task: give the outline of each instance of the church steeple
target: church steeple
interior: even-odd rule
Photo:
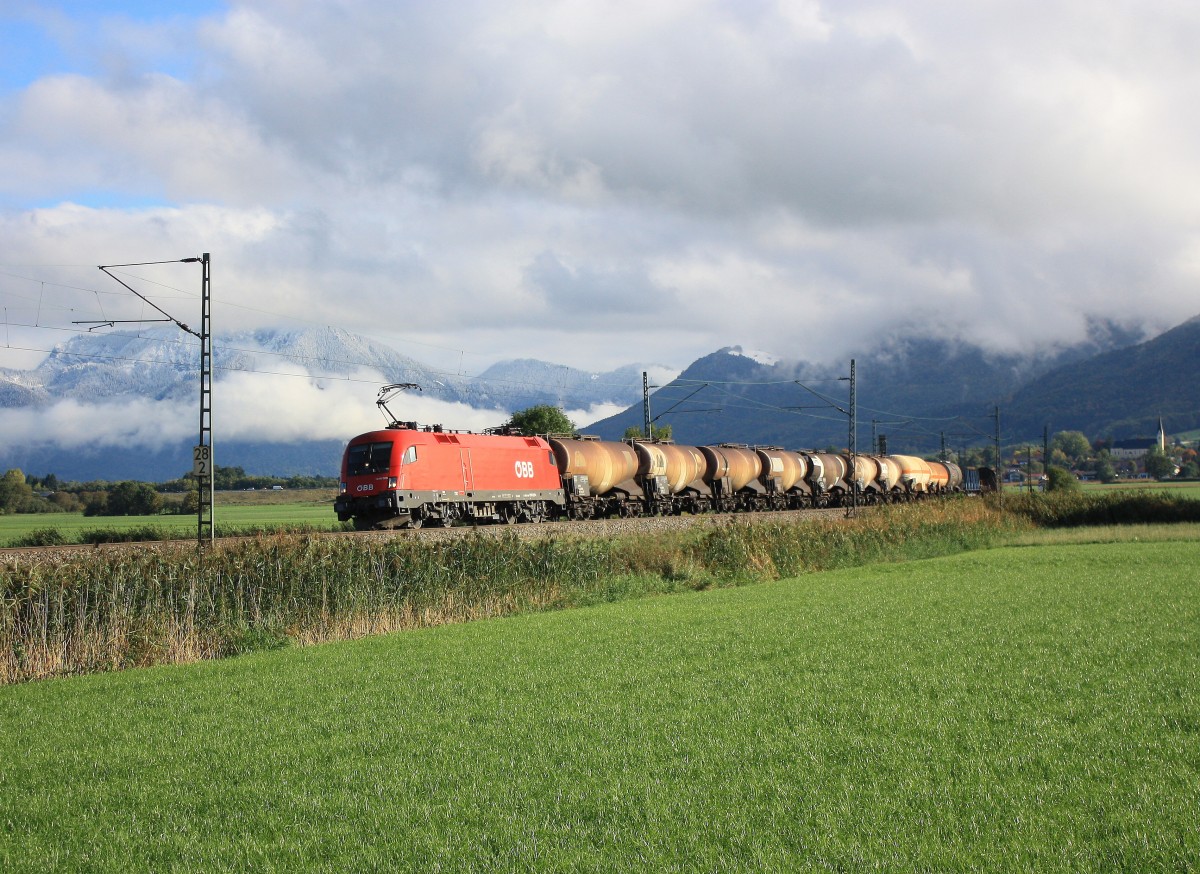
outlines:
[[[1158,418],[1158,429],[1156,437],[1160,451],[1165,453],[1166,449],[1166,440],[1164,426],[1161,417]]]

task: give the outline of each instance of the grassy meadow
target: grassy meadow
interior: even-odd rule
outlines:
[[[223,542],[199,553],[193,545],[155,549],[19,555],[0,565],[4,609],[0,613],[0,683],[58,675],[223,657],[254,649],[335,640],[438,624],[774,579],[825,569],[950,554],[992,543],[1005,534],[1034,527],[1018,513],[1002,514],[982,500],[964,500],[888,507],[852,519],[826,518],[797,523],[748,517],[668,532],[592,539],[558,534],[552,525],[537,539],[524,539],[507,530],[496,537],[473,535],[434,542],[405,537],[374,539],[273,536]]]
[[[215,519],[218,530],[231,533],[277,529],[304,529],[318,531],[341,529],[332,506],[334,492],[327,490],[278,491],[257,491],[217,493]],[[39,532],[43,534],[52,530],[62,536],[56,542],[73,543],[89,542],[89,536],[127,531],[140,535],[137,539],[188,538],[196,535],[196,515],[110,516],[87,516],[77,513],[0,514],[0,546],[20,545]],[[121,539],[115,536],[103,539]]]
[[[1112,483],[1102,483],[1094,482],[1080,483],[1085,492],[1108,493],[1124,491],[1135,492],[1151,492],[1175,495],[1200,500],[1200,482],[1194,481],[1159,481],[1151,480],[1119,480]]]
[[[804,574],[780,551],[772,575],[753,538],[719,542],[759,568],[760,583],[461,624],[201,663],[67,678],[0,688],[0,871],[691,870],[1195,870],[1200,867],[1200,640],[1200,525],[1038,531],[1020,525],[1002,535],[1011,545],[941,557]]]

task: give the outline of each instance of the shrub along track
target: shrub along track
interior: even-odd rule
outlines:
[[[594,520],[549,522],[541,524],[520,524],[462,525],[450,528],[399,529],[337,532],[281,532],[217,538],[217,544],[231,544],[280,536],[297,536],[313,538],[345,538],[369,541],[384,541],[400,537],[433,542],[474,535],[498,537],[512,535],[525,540],[554,536],[578,538],[608,538],[621,535],[644,535],[658,532],[679,531],[698,526],[719,526],[741,521],[767,521],[786,524],[822,519],[848,518],[845,507],[785,511],[621,518]],[[144,550],[167,551],[195,549],[197,541],[193,538],[182,539],[27,547],[0,547],[0,563],[21,559],[48,560],[81,554],[102,552],[116,555]],[[870,508],[858,507],[860,513]]]
[[[472,620],[779,579],[827,569],[950,554],[994,543],[998,537],[1031,527],[1026,520],[1001,515],[985,501],[966,499],[881,507],[850,520],[843,509],[652,518],[417,531],[261,536],[220,540],[213,549],[198,550],[194,541],[84,547],[19,554],[0,561],[0,684],[51,676],[208,659],[290,644],[310,644]]]

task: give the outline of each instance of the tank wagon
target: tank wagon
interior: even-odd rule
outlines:
[[[393,422],[390,427],[356,436],[346,445],[341,468],[341,493],[334,503],[339,521],[353,520],[357,529],[480,523],[538,522],[558,518],[581,519],[714,512],[744,512],[842,506],[854,498],[864,504],[907,501],[964,491],[964,471],[955,464],[925,461],[913,456],[885,456],[808,452],[730,443],[694,447],[661,441],[604,441],[593,438],[447,431],[439,427]],[[978,491],[978,483],[996,481],[983,475],[985,469],[966,478],[967,490]]]

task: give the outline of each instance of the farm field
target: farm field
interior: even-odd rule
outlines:
[[[1182,481],[1130,480],[1126,479],[1110,483],[1088,482],[1079,483],[1085,494],[1113,494],[1121,492],[1139,494],[1158,494],[1169,495],[1200,500],[1200,481]],[[1005,494],[1024,494],[1029,492],[1028,486],[1009,483],[1004,486]],[[1036,494],[1042,493],[1035,489]]]
[[[332,494],[322,490],[307,490],[289,494],[283,499],[278,492],[241,492],[219,493],[216,499],[216,522],[218,529],[307,525],[329,528],[338,525],[332,505]],[[38,529],[55,528],[70,542],[80,541],[80,533],[99,529],[126,530],[148,526],[178,532],[180,537],[194,536],[196,529],[196,515],[112,516],[85,516],[81,513],[0,514],[0,546],[8,545]]]
[[[1022,534],[1022,545],[930,560],[813,574],[797,579],[468,624],[188,665],[0,687],[0,870],[497,870],[566,870],[1188,870],[1200,867],[1200,836],[1193,821],[1200,801],[1200,604],[1195,577],[1200,548],[1192,525],[1156,528],[1148,543],[1137,527],[1088,530],[1089,543],[1071,543],[1066,533]]]
[[[1200,500],[1200,482],[1192,481],[1184,481],[1180,482],[1168,481],[1161,482],[1153,480],[1120,480],[1113,483],[1081,483],[1085,492],[1110,493],[1124,491],[1157,493],[1183,496]]]

